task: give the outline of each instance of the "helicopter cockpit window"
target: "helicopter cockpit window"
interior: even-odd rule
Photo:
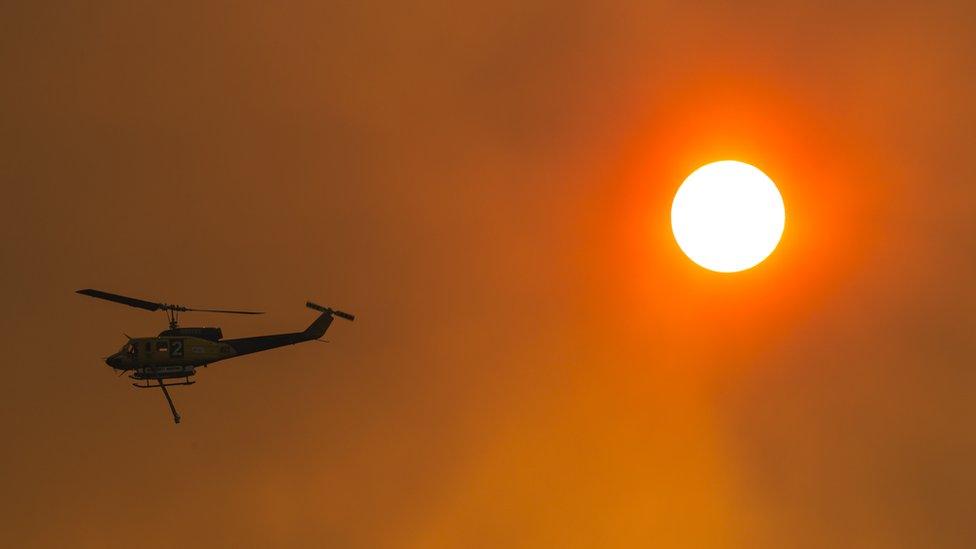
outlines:
[[[136,354],[136,349],[135,345],[130,343],[125,346],[123,350],[125,354],[132,355]]]

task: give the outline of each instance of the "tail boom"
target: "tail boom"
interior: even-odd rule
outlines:
[[[229,358],[253,353],[321,338],[329,328],[335,316],[352,321],[355,317],[351,314],[318,305],[307,301],[306,306],[321,313],[304,331],[280,334],[258,336],[226,340],[222,340],[221,343],[230,345],[234,352]]]

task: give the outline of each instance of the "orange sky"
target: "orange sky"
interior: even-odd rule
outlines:
[[[976,42],[972,8],[961,2],[817,5],[618,2],[518,2],[480,4],[264,3],[135,5],[129,1],[88,5],[24,2],[0,8],[2,235],[5,372],[0,460],[0,545],[15,547],[972,547],[976,542],[971,492],[976,489],[973,382],[976,232],[973,145]],[[261,318],[184,317],[184,325],[220,325],[229,337],[293,330],[310,322],[306,299],[354,312],[358,321],[333,325],[329,345],[299,345],[216,365],[172,393],[185,419],[174,427],[159,394],[134,390],[100,361],[130,336],[155,334],[165,317],[81,298],[71,292],[87,287],[196,306],[267,310]],[[701,164],[726,157],[751,162],[777,181],[787,206],[787,228],[779,249],[757,269],[731,276],[703,271],[681,255],[669,232],[670,199],[683,178]]]

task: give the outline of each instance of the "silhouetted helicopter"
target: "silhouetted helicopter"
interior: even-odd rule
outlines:
[[[244,355],[321,338],[336,316],[353,322],[354,315],[307,302],[306,306],[322,314],[303,331],[225,340],[219,327],[178,327],[178,315],[182,312],[205,312],[255,315],[263,312],[188,308],[184,306],[152,302],[91,289],[82,289],[76,293],[151,311],[166,311],[170,327],[155,337],[127,337],[128,341],[118,352],[106,358],[105,363],[121,373],[132,372],[129,377],[145,384],[133,383],[138,388],[161,388],[172,412],[175,424],[181,420],[166,387],[195,384],[189,378],[194,375],[197,367]],[[180,382],[166,380],[183,378]]]

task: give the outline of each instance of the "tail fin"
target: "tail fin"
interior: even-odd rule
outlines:
[[[323,307],[311,302],[307,302],[306,306],[311,309],[319,311],[322,313],[303,333],[313,339],[320,338],[326,331],[333,321],[333,315],[351,321],[355,319],[354,315],[329,308]]]

